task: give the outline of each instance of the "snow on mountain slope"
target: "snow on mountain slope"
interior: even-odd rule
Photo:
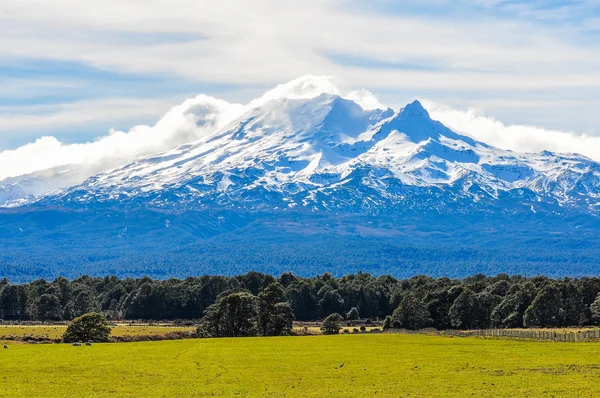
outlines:
[[[465,212],[492,208],[499,211],[560,212],[567,209],[596,214],[600,200],[600,165],[580,155],[561,155],[550,153],[526,154],[497,149],[455,132],[429,117],[428,113],[417,100],[396,112],[390,109],[364,109],[356,103],[332,93],[323,93],[311,98],[271,96],[252,103],[239,115],[222,127],[201,136],[198,140],[158,155],[138,160],[108,172],[91,177],[82,184],[42,198],[39,204],[74,206],[114,205],[172,209],[232,208],[253,209],[281,209],[288,208],[357,213],[373,213],[405,211],[409,209],[427,209],[444,212]]]
[[[284,98],[293,99],[310,99],[323,94],[339,95],[344,98],[351,99],[365,109],[384,108],[372,94],[365,90],[347,92],[338,88],[330,77],[304,76],[278,86],[246,105],[231,103],[201,94],[189,99],[171,109],[153,126],[134,126],[128,132],[112,131],[107,135],[91,142],[71,145],[63,144],[53,137],[42,137],[35,142],[14,150],[0,151],[0,207],[11,207],[30,202],[37,196],[58,189],[65,188],[81,183],[87,178],[144,157],[170,150],[212,134],[247,111],[261,106],[270,101]]]

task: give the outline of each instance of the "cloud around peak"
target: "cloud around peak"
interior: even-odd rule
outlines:
[[[268,91],[259,98],[254,100],[249,103],[249,107],[254,107],[259,106],[270,100],[282,98],[297,99],[310,99],[318,96],[322,94],[336,95],[353,101],[366,110],[379,109],[386,109],[372,93],[365,89],[357,90],[346,90],[341,82],[337,81],[333,76],[323,76],[305,75],[283,84],[278,85],[274,88]]]
[[[481,109],[471,108],[461,110],[452,108],[446,105],[430,101],[423,101],[423,104],[433,118],[438,120],[458,132],[463,133],[492,146],[519,152],[540,152],[546,150],[559,153],[577,153],[588,157],[596,161],[600,161],[600,137],[568,131],[551,130],[539,127],[523,125],[507,125],[491,116],[487,116]]]
[[[152,126],[139,124],[126,131],[111,130],[104,136],[90,142],[66,144],[51,136],[46,136],[15,149],[0,152],[0,180],[63,166],[80,165],[70,169],[81,170],[64,181],[65,186],[80,182],[94,173],[107,171],[136,159],[166,151],[217,132],[243,115],[247,111],[279,98],[308,99],[324,94],[336,95],[354,101],[365,109],[386,108],[373,94],[365,90],[348,90],[332,77],[307,75],[277,86],[246,104],[231,103],[202,94],[189,99],[171,109]],[[422,104],[431,116],[457,131],[496,147],[518,151],[535,152],[546,150],[557,152],[576,152],[600,161],[600,137],[528,126],[506,125],[476,109],[458,110],[432,101],[422,100]],[[55,188],[62,188],[58,183]]]
[[[43,136],[32,142],[12,150],[0,151],[0,180],[32,173],[38,171],[71,164],[75,165],[90,164],[94,165],[93,170],[105,171],[138,158],[170,150],[180,145],[198,140],[203,136],[217,131],[241,116],[244,112],[278,98],[302,99],[310,99],[322,94],[338,95],[353,100],[366,109],[383,107],[371,92],[365,91],[344,91],[331,77],[307,75],[279,85],[245,105],[232,103],[202,94],[187,100],[171,109],[152,126],[146,125],[135,126],[127,131],[112,130],[102,137],[89,142],[70,144],[63,143],[53,136]]]

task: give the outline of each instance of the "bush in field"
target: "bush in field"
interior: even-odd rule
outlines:
[[[390,329],[392,326],[392,317],[388,315],[387,317],[386,315],[383,325],[383,329]]]
[[[323,334],[338,334],[341,327],[341,322],[343,321],[343,317],[337,313],[333,313],[326,317],[323,322],[321,326],[321,330]]]
[[[107,342],[112,329],[108,324],[104,315],[97,313],[89,313],[74,319],[67,329],[63,336],[63,342],[68,343],[82,341]]]
[[[358,308],[354,307],[352,307],[348,312],[346,315],[346,319],[350,321],[355,321],[360,318],[360,316],[358,312]]]

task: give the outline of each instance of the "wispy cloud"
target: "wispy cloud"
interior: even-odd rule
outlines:
[[[143,100],[139,99],[110,98],[106,99],[77,101],[64,104],[26,105],[22,105],[15,107],[0,106],[0,125],[2,130],[17,132],[29,131],[34,130],[40,132],[57,131],[61,129],[77,127],[91,123],[103,123],[108,117],[112,120],[129,121],[133,118],[150,116],[154,118],[158,114],[164,113],[175,102],[172,98]]]
[[[245,105],[236,104],[202,95],[186,100],[180,105],[173,107],[154,125],[139,125],[123,131],[114,130],[96,139],[85,143],[67,144],[52,136],[46,136],[16,149],[0,152],[0,179],[66,165],[74,165],[80,170],[75,179],[71,174],[66,181],[70,184],[78,182],[95,173],[102,172],[140,157],[147,156],[174,148],[179,145],[208,137],[250,109],[275,98],[311,98],[323,93],[336,94],[355,101],[365,108],[380,108],[384,107],[374,95],[365,90],[354,90],[346,88],[333,78],[325,77],[306,76],[278,86]],[[575,133],[522,125],[506,125],[474,108],[460,110],[431,101],[423,101],[432,116],[458,131],[497,147],[519,151],[533,151],[550,150],[560,152],[578,152],[600,161],[600,138]],[[111,113],[115,107],[122,110],[123,118],[131,113],[156,112],[167,104],[150,101],[139,101],[82,103],[75,107],[29,121],[24,125],[67,125],[92,121],[106,108]],[[21,121],[0,118],[0,125],[13,123],[12,128],[19,129]],[[86,108],[95,110],[87,113]]]
[[[240,103],[260,94],[263,88],[305,74],[334,75],[356,87],[364,87],[380,95],[386,102],[397,105],[416,97],[425,97],[457,107],[476,104],[490,114],[499,115],[508,123],[531,123],[550,129],[568,128],[574,131],[594,131],[600,124],[600,114],[589,110],[600,108],[600,57],[600,31],[596,32],[599,18],[597,1],[429,0],[390,1],[322,0],[249,2],[240,0],[207,1],[161,0],[103,1],[100,8],[77,0],[20,0],[0,4],[0,99],[0,145],[18,142],[18,136],[35,137],[51,132],[62,139],[57,129],[82,132],[79,141],[87,141],[91,131],[105,131],[116,125],[124,126],[122,101],[161,103],[161,99],[183,98],[199,91]],[[162,108],[150,106],[141,108],[131,107],[131,123],[150,123],[161,115]],[[501,105],[510,102],[516,104],[534,97],[539,101],[537,110]],[[104,101],[104,106],[87,108],[70,116],[62,110],[77,109],[86,101]],[[576,105],[568,107],[549,106],[542,99],[562,100]],[[32,105],[56,105],[36,109]]]
[[[391,85],[398,86],[395,77],[402,81],[403,71],[390,72],[385,79],[368,78],[369,71],[392,65],[420,64],[437,68],[426,68],[441,89],[451,87],[455,69],[484,72],[479,76],[462,82],[470,87],[481,86],[494,80],[497,74],[501,79],[523,84],[525,90],[533,74],[546,84],[555,85],[557,76],[563,76],[564,85],[579,83],[569,72],[575,62],[594,76],[600,61],[591,55],[598,50],[597,44],[573,45],[568,34],[554,28],[525,21],[515,21],[491,14],[459,21],[450,13],[433,16],[427,13],[411,13],[411,3],[398,8],[397,13],[363,13],[340,0],[292,2],[269,1],[256,3],[228,0],[214,3],[205,1],[168,3],[157,0],[140,3],[107,0],[102,7],[91,12],[88,5],[70,0],[58,0],[50,4],[39,0],[24,0],[6,7],[1,19],[4,33],[0,38],[1,50],[5,55],[79,60],[98,66],[129,72],[173,73],[190,79],[206,81],[273,84],[305,73],[334,74],[343,78],[352,77],[354,83],[363,87],[366,81],[374,88]],[[321,54],[343,54],[349,59],[371,59],[379,62],[364,65],[357,71],[356,62],[340,63]],[[430,4],[452,10],[450,2],[439,0]],[[515,2],[495,2],[496,7],[507,6]],[[387,7],[394,7],[393,2],[387,2]]]
[[[507,125],[493,117],[485,114],[482,110],[476,108],[462,109],[454,109],[448,106],[430,101],[423,101],[424,105],[428,110],[433,118],[442,122],[449,127],[495,147],[521,152],[540,152],[546,150],[559,153],[576,153],[581,154],[600,162],[600,137],[568,131],[551,130],[533,126],[511,124]]]
[[[232,110],[239,106],[201,95],[172,108],[153,126],[141,125],[133,127],[127,131],[112,130],[97,139],[82,143],[66,144],[52,136],[44,136],[32,142],[14,149],[0,152],[0,179],[17,176],[64,165],[93,165],[94,172],[101,172],[139,157],[167,150],[181,144],[193,141],[221,126],[230,119]],[[102,119],[103,107],[114,117],[115,108],[121,109],[122,117],[127,118],[132,113],[146,112],[159,113],[158,109],[165,109],[165,104],[153,101],[137,101],[104,102],[87,103],[44,116],[32,116],[24,122],[20,117],[0,119],[0,124],[12,124],[12,128],[17,129],[23,125],[52,125],[56,128],[62,125],[69,125],[93,122],[97,118]],[[85,109],[95,109],[90,112]],[[84,178],[90,175],[81,175]]]
[[[95,139],[83,143],[67,144],[52,136],[44,136],[32,142],[14,149],[0,152],[0,180],[61,166],[74,165],[84,171],[76,174],[79,181],[95,173],[101,172],[141,157],[169,150],[182,144],[192,142],[213,133],[246,111],[276,98],[311,98],[323,93],[339,95],[352,99],[366,108],[383,107],[372,94],[364,90],[344,90],[329,77],[305,76],[277,86],[245,105],[236,104],[204,95],[200,95],[186,100],[180,105],[172,107],[155,125],[139,125],[123,131],[113,130]],[[0,124],[15,131],[33,126],[55,129],[102,120],[104,112],[110,113],[112,118],[117,117],[116,110],[120,109],[120,117],[127,118],[132,114],[159,113],[158,109],[168,109],[163,101],[110,100],[76,103],[47,114],[24,117],[18,116],[0,117]],[[69,176],[68,183],[80,182]]]

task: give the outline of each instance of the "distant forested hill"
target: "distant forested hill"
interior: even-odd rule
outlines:
[[[479,273],[491,274],[500,273],[534,275],[542,274],[555,277],[597,275],[600,268],[600,236],[597,219],[589,216],[553,217],[544,214],[512,215],[404,215],[383,217],[326,215],[297,213],[253,213],[132,211],[113,209],[88,210],[53,209],[43,211],[0,213],[0,276],[16,282],[25,282],[41,277],[52,279],[58,276],[73,278],[85,274],[95,276],[110,274],[120,276],[164,278],[211,274],[233,275],[253,270],[275,274],[290,271],[305,277],[328,272],[339,275],[360,271],[406,277],[424,273],[434,276],[462,277]]]

